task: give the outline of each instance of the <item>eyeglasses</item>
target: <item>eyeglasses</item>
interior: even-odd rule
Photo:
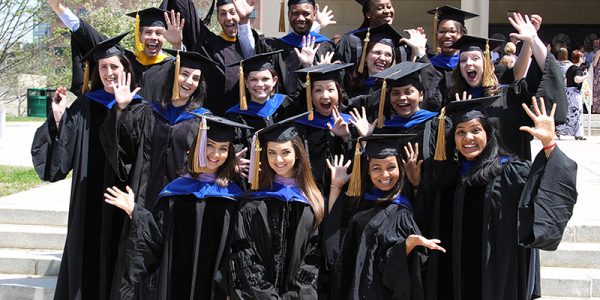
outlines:
[[[437,34],[442,35],[450,34],[451,35],[456,35],[460,32],[457,30],[439,30],[438,29]]]
[[[392,58],[392,56],[393,56],[391,52],[377,51],[370,51],[370,54],[377,56],[384,56],[386,58]]]

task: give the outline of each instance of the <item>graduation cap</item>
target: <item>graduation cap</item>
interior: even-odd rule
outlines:
[[[333,80],[339,83],[342,83],[343,77],[342,79],[341,71],[345,68],[349,67],[353,65],[353,63],[347,63],[343,64],[327,64],[317,65],[295,71],[299,76],[304,75],[305,79],[306,95],[307,107],[307,111],[310,112],[308,119],[312,121],[314,118],[312,103],[312,83],[316,81],[329,80]]]
[[[248,106],[247,106],[245,86],[244,75],[254,71],[261,71],[269,69],[274,68],[272,61],[272,56],[280,53],[284,50],[276,50],[278,51],[267,52],[255,55],[247,59],[243,59],[237,62],[227,66],[230,67],[239,65],[239,83],[240,105],[240,110],[247,110]]]
[[[381,88],[378,112],[378,121],[377,128],[383,128],[383,112],[385,103],[388,80],[392,87],[399,87],[411,84],[415,86],[420,82],[420,77],[418,71],[429,65],[429,63],[421,63],[405,61],[395,65],[372,76],[383,80],[382,88]]]
[[[199,69],[204,72],[207,68],[216,64],[211,58],[207,57],[196,52],[191,52],[168,49],[162,49],[166,52],[176,57],[175,63],[174,82],[173,80],[172,99],[175,100],[179,100],[179,87],[178,78],[180,71],[180,67],[185,67],[193,69]]]
[[[471,18],[478,17],[479,15],[459,9],[452,6],[447,5],[440,7],[436,7],[435,9],[427,11],[428,14],[434,14],[433,33],[433,37],[437,36],[438,26],[439,22],[445,20],[452,20],[456,21],[460,23],[464,26],[464,21]],[[438,53],[442,50],[438,46],[435,51]]]
[[[481,51],[484,55],[484,72],[482,82],[482,87],[487,87],[494,86],[495,82],[493,79],[493,66],[491,60],[490,54],[490,50],[498,46],[504,42],[504,41],[496,39],[476,37],[474,36],[464,35],[459,39],[451,45],[451,48],[458,49],[462,52],[467,51]]]
[[[165,22],[164,13],[168,11],[166,11],[155,7],[145,9],[134,12],[129,13],[126,15],[135,18],[135,31],[134,44],[136,57],[139,53],[143,53],[143,49],[144,45],[141,43],[140,34],[140,28],[144,26],[158,26],[166,28],[167,27]]]
[[[285,32],[285,4],[286,0],[279,0],[280,2],[280,6],[279,27],[279,32]],[[299,4],[303,4],[305,3],[310,4],[314,7],[316,4],[315,0],[289,0],[287,2],[288,4],[288,8],[293,5]]]
[[[400,154],[400,150],[408,141],[416,136],[416,134],[373,134],[370,136],[357,139],[354,156],[352,174],[348,188],[347,195],[353,197],[361,196],[362,185],[361,178],[362,174],[361,169],[361,160],[363,152],[368,160],[372,158],[379,159],[386,158],[392,156],[397,156]],[[361,142],[366,142],[366,144],[363,151],[361,151]]]
[[[486,111],[486,108],[496,101],[501,96],[497,95],[496,96],[482,97],[469,100],[457,101],[450,102],[449,104],[442,108],[438,118],[438,129],[436,147],[434,158],[434,160],[446,160],[445,144],[446,146],[445,137],[445,116],[449,115],[454,125],[476,118],[488,118]]]
[[[206,154],[206,148],[208,139],[218,142],[225,142],[232,141],[235,137],[235,128],[253,129],[252,127],[223,118],[222,117],[198,114],[199,113],[189,112],[192,114],[201,119],[196,140],[196,145],[194,150],[192,170],[193,173],[198,173],[203,172],[208,165]]]
[[[113,37],[107,39],[97,44],[81,58],[85,62],[84,69],[84,77],[83,82],[82,93],[86,93],[88,91],[89,79],[89,61],[97,62],[101,59],[111,57],[116,55],[125,54],[124,49],[119,45],[120,41],[130,32],[125,32],[120,34]]]
[[[363,50],[362,50],[358,72],[362,74],[364,70],[364,66],[366,57],[366,50],[369,42],[386,44],[394,49],[400,46],[400,40],[404,37],[400,34],[390,25],[386,23],[374,27],[359,31],[354,33],[354,35],[362,39],[364,42]]]
[[[371,0],[355,0],[358,4],[362,6],[363,10],[363,12],[368,10],[369,1]]]
[[[276,142],[281,143],[289,141],[298,136],[298,132],[296,127],[290,122],[305,116],[310,112],[305,112],[280,121],[256,131],[252,138],[250,158],[250,163],[248,183],[250,184],[252,190],[257,190],[259,187],[259,167],[261,147],[260,148],[261,143],[266,144],[269,142]]]

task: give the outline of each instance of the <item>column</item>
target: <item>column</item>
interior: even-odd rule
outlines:
[[[479,14],[479,17],[464,21],[468,30],[468,34],[471,35],[483,37],[488,37],[489,21],[489,0],[461,0],[461,9],[478,14]]]

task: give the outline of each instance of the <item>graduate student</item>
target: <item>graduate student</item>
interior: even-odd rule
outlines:
[[[144,72],[153,67],[166,62],[171,59],[160,50],[166,40],[176,49],[183,49],[182,38],[182,30],[184,23],[180,16],[171,11],[170,17],[166,11],[155,8],[149,8],[127,14],[129,16],[137,19],[134,31],[135,37],[135,47],[132,51],[126,50],[125,52],[132,65],[137,84],[140,85]],[[86,80],[86,64],[93,64],[84,60],[81,57],[100,42],[107,38],[86,22],[76,16],[58,0],[48,0],[48,4],[59,17],[63,23],[71,30],[71,42],[73,75],[71,91],[78,95],[89,90]],[[88,72],[94,66],[88,66]]]
[[[237,208],[237,197],[243,192],[234,182],[236,175],[235,168],[237,164],[232,140],[235,127],[248,128],[247,126],[218,117],[194,114],[204,126],[202,130],[198,132],[183,175],[170,183],[160,193],[157,208],[154,214],[135,202],[136,196],[128,186],[125,192],[116,187],[109,187],[104,195],[106,202],[122,209],[130,218],[128,231],[121,254],[124,264],[118,269],[112,295],[113,299],[136,299],[141,291],[136,287],[158,268],[158,299],[226,299],[227,291],[218,286],[217,277],[222,276],[219,272],[222,263],[227,261],[227,241]]]
[[[226,112],[225,117],[239,123],[246,124],[257,130],[264,128],[295,114],[300,111],[305,107],[304,101],[295,101],[291,98],[283,94],[278,93],[278,88],[280,85],[280,78],[274,67],[273,62],[281,51],[276,51],[259,54],[237,63],[243,71],[243,78],[238,79],[243,83],[240,88],[242,91],[239,98],[239,103],[230,108]],[[246,130],[239,130],[235,141],[237,150],[250,147],[253,132]]]
[[[355,158],[351,180],[346,173],[347,166],[342,158],[328,164],[332,171],[332,183],[341,187],[350,179],[349,195],[358,198],[354,202],[347,199],[337,199],[345,202],[332,204],[355,207],[346,228],[339,229],[345,231],[335,269],[335,282],[331,299],[423,299],[423,291],[420,274],[426,253],[424,248],[416,248],[421,245],[433,250],[446,251],[438,245],[440,240],[428,240],[422,236],[412,216],[412,203],[403,193],[403,188],[406,181],[398,148],[405,145],[402,135],[374,135],[359,139],[367,144],[364,149],[365,159],[359,154]],[[339,195],[341,190],[332,186],[330,201]]]
[[[509,19],[518,33],[512,35],[523,41],[524,45],[520,54],[525,56],[529,60],[529,53],[533,53],[534,59],[525,77],[507,86],[501,86],[497,76],[494,72],[487,47],[491,49],[501,41],[470,36],[464,36],[453,44],[451,48],[460,49],[460,59],[458,68],[453,72],[454,85],[448,94],[464,98],[469,95],[475,98],[480,97],[497,95],[501,96],[496,103],[488,108],[488,113],[499,131],[504,145],[513,153],[522,158],[531,159],[530,136],[518,130],[520,126],[531,124],[531,120],[520,108],[521,103],[530,103],[531,96],[536,95],[544,96],[548,104],[557,103],[557,122],[564,122],[566,114],[566,107],[567,103],[560,75],[560,71],[553,56],[547,53],[547,49],[538,37],[536,28],[527,16],[523,17],[519,14],[515,14]]]
[[[136,93],[140,89],[135,87],[135,76],[131,65],[123,49],[118,44],[127,33],[100,42],[82,58],[93,60],[95,67],[91,74],[91,90],[76,99],[71,106],[67,108],[67,90],[63,87],[58,88],[52,103],[52,112],[44,124],[38,128],[34,136],[31,153],[34,165],[39,177],[45,181],[55,182],[63,179],[72,171],[72,181],[69,211],[68,231],[55,292],[55,299],[109,299],[109,294],[122,224],[126,216],[102,201],[102,192],[108,185],[124,186],[107,162],[107,153],[100,140],[101,126],[107,122],[107,116],[112,113],[129,109],[127,103],[143,101]]]
[[[457,179],[452,192],[446,193],[443,200],[453,204],[452,215],[451,274],[440,274],[439,281],[451,281],[453,299],[531,299],[540,297],[539,266],[539,249],[556,251],[565,228],[573,212],[573,207],[577,199],[576,182],[577,165],[562,152],[553,141],[555,104],[548,113],[543,99],[532,101],[533,110],[522,103],[522,107],[533,123],[532,127],[524,126],[519,129],[542,141],[543,148],[532,162],[520,159],[509,152],[501,145],[484,107],[493,103],[494,97],[451,102],[446,108],[454,124],[451,134],[446,141],[452,144],[454,155],[449,153],[447,163],[455,166],[456,170],[454,174],[446,172],[444,176]],[[438,296],[447,299],[448,290]]]
[[[148,71],[142,84],[149,87],[142,92],[143,98],[151,102],[133,105],[131,109],[123,113],[110,115],[113,120],[110,124],[115,126],[106,126],[102,136],[103,145],[109,149],[107,159],[123,181],[127,181],[135,194],[137,203],[152,212],[156,204],[159,193],[168,183],[176,179],[187,164],[187,153],[191,150],[199,129],[199,120],[194,114],[212,114],[204,106],[206,99],[206,78],[215,68],[215,64],[211,59],[194,52],[186,52],[164,49],[168,53],[178,58]]]
[[[257,131],[254,141],[250,174],[252,191],[241,199],[230,243],[231,255],[229,260],[230,278],[230,299],[315,299],[317,295],[317,279],[320,263],[320,254],[318,228],[324,216],[324,201],[311,173],[308,156],[295,127],[290,126],[290,122],[302,114]]]

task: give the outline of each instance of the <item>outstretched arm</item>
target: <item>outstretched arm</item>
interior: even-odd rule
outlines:
[[[509,17],[509,21],[518,32],[519,33],[511,33],[510,36],[521,40],[525,43],[522,51],[519,56],[524,55],[532,55],[525,49],[529,47],[540,69],[544,70],[546,61],[547,51],[546,47],[537,34],[537,30],[533,23],[537,23],[541,24],[541,17],[533,15],[531,19],[528,15],[522,15],[519,13],[513,13],[513,17]]]

